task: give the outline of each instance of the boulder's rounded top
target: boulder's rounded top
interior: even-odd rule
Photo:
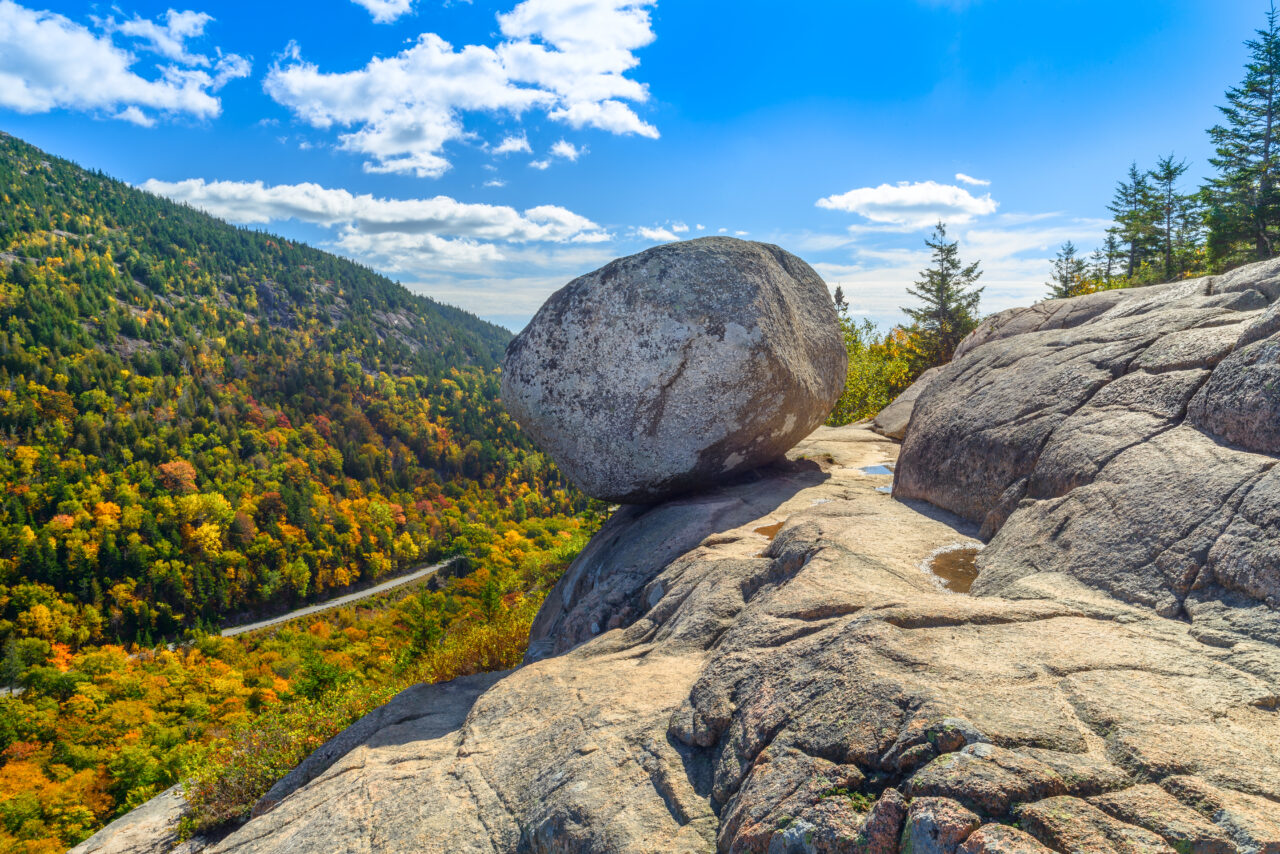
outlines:
[[[827,287],[807,263],[776,246],[721,236],[662,245],[616,261],[573,281],[551,296],[527,328],[510,343],[504,365],[503,399],[515,418],[578,486],[593,496],[619,502],[649,502],[713,485],[778,457],[823,421],[843,387],[847,358]]]

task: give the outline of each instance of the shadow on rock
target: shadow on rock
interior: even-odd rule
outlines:
[[[632,625],[663,597],[662,585],[650,583],[670,563],[705,541],[713,544],[732,530],[772,512],[799,492],[821,484],[830,476],[812,460],[783,460],[742,475],[731,484],[657,505],[627,505],[618,510],[574,561],[547,598],[532,628],[526,663],[562,653],[603,632]]]

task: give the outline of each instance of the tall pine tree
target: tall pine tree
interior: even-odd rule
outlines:
[[[1265,28],[1257,31],[1256,38],[1245,42],[1250,52],[1242,84],[1226,91],[1227,105],[1219,107],[1226,121],[1208,131],[1218,155],[1209,161],[1218,171],[1205,190],[1208,201],[1209,249],[1214,260],[1228,264],[1274,257],[1277,253],[1276,241],[1280,227],[1280,192],[1277,188],[1277,169],[1280,165],[1280,113],[1280,19],[1273,5],[1267,15]]]
[[[1193,242],[1198,234],[1194,197],[1181,192],[1178,184],[1181,177],[1190,167],[1186,160],[1177,161],[1172,154],[1158,159],[1156,167],[1147,174],[1151,181],[1157,232],[1163,264],[1164,280],[1170,281],[1187,269],[1187,257],[1188,243]]]
[[[1123,257],[1121,247],[1113,231],[1109,229],[1102,245],[1095,250],[1092,256],[1092,268],[1089,275],[1102,282],[1105,287],[1110,288],[1114,279],[1116,267]]]
[[[1155,196],[1148,175],[1132,163],[1125,179],[1118,184],[1112,202],[1108,207],[1115,219],[1115,225],[1108,230],[1122,247],[1125,260],[1125,275],[1131,279],[1151,257],[1157,245]]]
[[[1053,270],[1049,283],[1050,297],[1055,299],[1068,298],[1086,293],[1085,286],[1087,267],[1086,261],[1077,254],[1077,250],[1073,242],[1068,240],[1061,247],[1053,263]]]
[[[926,244],[932,251],[932,265],[921,273],[921,277],[907,292],[924,303],[922,308],[903,308],[904,312],[911,318],[918,332],[921,351],[927,367],[950,361],[957,345],[978,324],[977,309],[983,288],[974,286],[981,274],[978,261],[966,266],[959,260],[958,241],[947,242],[946,226],[939,221],[931,238],[926,238]]]

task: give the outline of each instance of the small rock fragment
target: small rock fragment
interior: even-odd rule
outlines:
[[[973,813],[954,801],[946,798],[925,797],[915,799],[910,803],[900,849],[903,854],[953,854],[964,840],[981,825],[981,820]]]
[[[1014,805],[1064,793],[1067,787],[1059,775],[1041,762],[1007,749],[988,744],[973,744],[956,753],[945,754],[932,761],[908,780],[907,793],[910,797],[935,796],[952,798],[980,815],[994,817],[1008,814]]]
[[[1050,854],[1050,850],[1028,834],[1010,826],[998,824],[986,824],[968,837],[958,850],[959,854]]]

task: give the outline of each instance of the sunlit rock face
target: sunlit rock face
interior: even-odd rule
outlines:
[[[663,245],[613,262],[573,281],[554,294],[508,348],[503,377],[503,402],[519,423],[583,491],[602,500],[645,504],[717,484],[778,458],[825,420],[843,387],[847,360],[832,301],[822,280],[804,261],[775,246],[720,236]]]
[[[991,544],[981,553],[974,593],[1004,596],[1023,579],[1056,572],[1166,616],[1190,618],[1202,630],[1229,630],[1272,641],[1280,629],[1280,469],[1274,468],[1280,451],[1280,261],[1267,261],[1214,276],[1143,288],[1109,291],[1002,312],[983,323],[915,399],[896,477],[895,497],[926,500],[980,523]]]

